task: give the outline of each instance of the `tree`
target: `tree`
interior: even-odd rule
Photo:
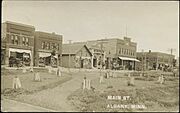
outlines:
[[[55,56],[56,55],[56,51],[54,49],[51,53],[52,56]]]

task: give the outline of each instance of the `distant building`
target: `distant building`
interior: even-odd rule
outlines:
[[[89,50],[86,45],[79,44],[75,44],[71,43],[73,44],[63,44],[62,49],[63,49],[62,52],[62,66],[68,68],[91,68],[92,65],[91,62],[92,64],[91,59],[92,55],[90,51]]]
[[[174,60],[175,56],[170,54],[158,52],[152,52],[150,49],[149,52],[137,52],[137,60],[138,58],[141,62],[136,65],[137,70],[143,70],[141,69],[148,70],[163,70],[167,67],[172,67],[173,65]]]
[[[62,35],[60,35],[53,33],[49,33],[38,31],[36,31],[35,34],[34,50],[35,54],[34,53],[35,66],[54,66],[52,67],[60,66],[61,64],[62,48]],[[54,51],[54,56],[53,54]]]
[[[2,24],[2,28],[1,35],[2,33],[1,40],[1,63],[2,65],[13,66],[19,66],[23,65],[28,66],[33,65],[34,43],[34,36],[35,28],[36,27],[32,26],[18,23],[7,21],[3,23]]]
[[[177,57],[176,60],[176,67],[179,67],[179,57]]]

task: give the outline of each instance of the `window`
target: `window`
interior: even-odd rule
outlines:
[[[23,45],[25,45],[25,37],[21,38],[23,39]]]
[[[43,50],[45,47],[45,42],[42,42],[41,47]]]
[[[14,44],[15,43],[14,36],[15,35],[11,35],[11,43]]]
[[[50,49],[50,43],[47,42],[46,47],[46,49]]]
[[[29,44],[29,38],[26,37],[25,40],[26,38],[26,46],[30,45]]]
[[[18,37],[19,36],[15,35],[15,44],[19,45],[18,44]]]
[[[51,49],[54,49],[54,45],[56,44],[52,43],[51,45]]]
[[[57,44],[57,50],[59,50],[59,44]]]
[[[54,48],[56,51],[57,47],[57,43],[54,44]]]

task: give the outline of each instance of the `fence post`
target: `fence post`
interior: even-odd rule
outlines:
[[[20,80],[16,75],[14,79],[13,77],[13,89],[16,89],[21,88],[21,84]]]

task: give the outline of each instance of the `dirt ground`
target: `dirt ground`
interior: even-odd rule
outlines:
[[[174,77],[168,73],[164,73],[165,77],[165,84],[160,84],[156,83],[157,79],[161,72],[156,72],[146,73],[145,76],[140,77],[138,73],[131,73],[135,78],[135,86],[127,86],[127,81],[128,73],[122,72],[115,72],[114,75],[117,75],[113,78],[104,79],[102,84],[99,83],[99,72],[87,71],[78,71],[69,73],[67,72],[63,72],[64,76],[58,77],[54,74],[48,74],[46,70],[34,70],[39,72],[43,82],[36,82],[32,81],[33,79],[33,74],[28,71],[25,75],[19,70],[14,71],[16,72],[12,72],[8,70],[2,71],[3,75],[1,78],[1,89],[1,93],[5,97],[22,102],[58,111],[126,111],[124,112],[133,111],[179,111],[179,77]],[[14,75],[18,75],[23,84],[23,88],[18,90],[12,91],[10,95],[7,94],[10,92],[3,92],[4,90],[13,87],[11,82]],[[146,106],[146,109],[132,109],[112,108],[108,108],[107,105],[117,105],[125,104],[142,105]],[[91,80],[91,85],[95,91],[89,90],[82,90],[82,82],[85,75],[86,78]],[[125,101],[113,100],[109,100],[106,98],[110,95],[119,96],[130,96],[131,100]],[[13,96],[14,93],[18,93],[18,95]],[[30,91],[32,93],[26,93]]]
[[[165,83],[163,84],[158,84],[157,82],[158,78],[158,74],[154,72],[152,73],[147,73],[152,76],[151,77],[147,77],[147,76],[143,77],[135,76],[135,86],[128,86],[127,83],[127,74],[121,75],[117,74],[117,77],[115,78],[104,79],[104,82],[101,84],[99,84],[99,79],[95,79],[92,83],[92,87],[94,87],[95,91],[78,89],[72,94],[68,97],[68,100],[71,101],[72,105],[76,106],[77,111],[107,111],[116,112],[121,111],[119,112],[140,111],[179,111],[179,78],[177,77],[173,77],[173,76],[166,73],[165,78]],[[107,97],[112,95],[115,96],[130,96],[131,100],[124,101],[118,100],[108,100]],[[139,108],[118,108],[113,106],[117,106],[118,105],[142,105],[147,107],[143,109]],[[114,107],[108,107],[108,105],[112,106]]]
[[[72,78],[69,74],[65,73],[62,73],[63,76],[62,77],[58,77],[55,73],[56,72],[51,73],[47,73],[49,72],[45,69],[35,69],[34,72],[30,72],[22,73],[22,70],[9,70],[3,69],[1,75],[2,73],[1,80],[1,94],[3,94],[5,96],[9,96],[9,97],[13,96],[13,97],[18,95],[21,94],[29,94],[34,93],[39,91],[48,89],[49,88],[53,88],[71,79]],[[13,78],[16,76],[20,79],[22,87],[21,88],[16,90],[12,89],[13,83]],[[41,81],[40,82],[34,81],[34,74],[38,72],[39,73]]]

